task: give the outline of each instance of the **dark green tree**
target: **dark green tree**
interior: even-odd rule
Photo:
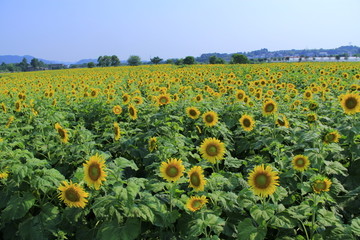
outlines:
[[[128,58],[127,63],[128,61],[128,65],[133,66],[137,66],[141,64],[141,58],[138,56],[132,55]]]
[[[103,67],[104,63],[103,56],[99,56],[97,60],[98,64],[98,66]]]
[[[249,63],[249,61],[247,57],[245,55],[241,54],[233,54],[231,57],[231,63],[234,64],[244,64]]]
[[[195,64],[195,58],[192,56],[188,56],[184,58],[183,63],[183,64],[190,65]]]
[[[40,63],[38,59],[37,58],[33,58],[30,63],[31,66],[36,69],[40,67]]]
[[[150,58],[150,61],[154,64],[158,64],[164,59],[162,59],[157,56],[157,57]]]
[[[176,59],[175,61],[175,65],[183,65],[184,63],[184,59],[180,58],[182,59]]]
[[[19,64],[20,69],[21,67],[21,71],[26,71],[29,65],[26,58],[23,58],[21,62]]]
[[[167,59],[165,63],[168,64],[174,64],[174,60],[172,59]]]
[[[111,58],[111,66],[119,66],[120,65],[120,61],[118,57],[116,55],[112,55]]]
[[[93,62],[89,62],[88,64],[87,62],[87,67],[90,68],[91,68],[95,67],[95,63]]]
[[[214,55],[209,58],[209,63],[212,64],[225,64],[225,60],[221,58],[217,57]]]

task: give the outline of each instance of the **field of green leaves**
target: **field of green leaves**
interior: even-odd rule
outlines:
[[[0,74],[0,239],[98,239],[102,240],[127,239],[277,239],[282,240],[299,239],[359,239],[360,232],[360,63],[280,63],[253,65],[197,65],[182,67],[170,65],[101,68]]]

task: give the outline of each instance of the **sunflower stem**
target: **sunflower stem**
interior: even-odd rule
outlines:
[[[309,240],[311,239],[309,237],[308,234],[306,227],[305,227],[303,222],[299,220],[299,222],[300,222],[306,236],[306,239]]]
[[[312,239],[315,231],[315,227],[314,224],[315,226],[316,211],[316,207],[314,207],[312,217],[311,230],[310,235],[310,239]]]

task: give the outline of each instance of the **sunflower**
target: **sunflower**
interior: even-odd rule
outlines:
[[[139,96],[135,96],[135,98],[134,96],[132,100],[135,104],[139,105],[143,103],[144,102],[143,98]]]
[[[277,113],[277,104],[274,100],[270,99],[268,99],[268,100],[264,102],[263,107],[263,114],[266,115],[271,115],[275,113],[276,111]]]
[[[203,122],[204,122],[206,126],[210,127],[215,126],[218,121],[218,116],[216,112],[212,111],[207,111],[209,112],[205,112],[202,117],[203,117]]]
[[[170,158],[172,159],[168,159],[167,162],[162,162],[160,168],[160,173],[162,177],[166,180],[170,182],[174,182],[178,180],[182,176],[185,169],[185,168],[182,163],[182,160],[181,160],[174,158]]]
[[[245,91],[241,90],[237,90],[236,92],[236,96],[235,94],[237,100],[242,101],[244,100],[244,98],[246,95]]]
[[[202,197],[196,196],[191,196],[188,200],[186,204],[186,208],[191,211],[194,212],[202,208],[208,201],[205,196],[200,196]]]
[[[123,104],[126,105],[131,101],[131,96],[129,94],[125,93],[122,95]]]
[[[117,141],[120,139],[120,128],[118,123],[116,122],[114,122],[113,125],[114,136],[114,140]]]
[[[83,164],[84,168],[84,179],[88,186],[91,187],[95,188],[97,190],[99,189],[103,181],[107,181],[105,179],[107,175],[105,171],[105,163],[104,158],[97,154],[92,156],[91,156],[87,162]]]
[[[326,144],[333,143],[333,142],[337,143],[339,141],[340,135],[338,131],[336,130],[329,132],[324,135],[323,138],[323,142]]]
[[[10,116],[7,122],[5,127],[8,128],[9,128],[12,122],[14,121],[15,117],[14,116]]]
[[[20,112],[22,108],[22,103],[19,99],[17,102],[16,100],[15,106],[15,110],[18,112]]]
[[[262,165],[256,166],[254,168],[250,174],[249,173],[248,184],[250,185],[251,189],[255,195],[258,195],[262,197],[266,197],[273,194],[276,190],[276,186],[280,184],[278,182],[279,176],[278,178],[278,173],[273,171],[270,165],[265,167],[262,163]]]
[[[203,170],[201,167],[202,166],[195,166],[188,172],[189,180],[189,187],[195,188],[193,189],[196,191],[203,191],[206,183],[206,181],[204,177]]]
[[[357,94],[351,93],[347,93],[349,94],[342,95],[341,98],[341,105],[343,109],[346,114],[354,114],[358,112],[360,112],[360,96]]]
[[[302,171],[306,170],[309,167],[310,163],[310,162],[307,156],[301,155],[297,155],[293,157],[292,161],[293,167],[295,170]]]
[[[199,112],[198,108],[194,107],[188,107],[187,106],[186,111],[187,116],[193,119],[195,119],[199,118],[200,114],[200,110]]]
[[[148,144],[148,148],[150,152],[153,152],[157,147],[157,138],[155,137],[153,137],[149,139]]]
[[[315,122],[317,120],[317,116],[316,113],[311,113],[307,114],[307,121],[310,122]]]
[[[281,115],[276,119],[276,123],[277,125],[282,127],[289,128],[289,122],[285,115],[281,114],[283,115]]]
[[[312,97],[312,91],[310,90],[306,90],[304,93],[304,98],[308,100],[310,100]]]
[[[243,129],[243,130],[248,131],[254,130],[253,129],[255,125],[255,121],[251,116],[244,114],[239,120],[239,122],[241,125]]]
[[[62,142],[64,143],[68,143],[68,134],[66,129],[62,128],[62,126],[58,123],[55,124],[55,129],[56,129],[59,135]]]
[[[7,113],[7,108],[4,102],[3,104],[2,102],[1,107],[4,113]]]
[[[79,185],[70,181],[70,183],[66,181],[63,181],[61,185],[57,188],[60,192],[58,196],[60,200],[64,201],[64,202],[67,206],[72,207],[84,208],[86,204],[88,201],[86,198],[88,197],[88,193],[84,191],[84,189]]]
[[[128,107],[128,111],[131,119],[133,120],[137,119],[137,110],[131,103]]]
[[[2,171],[0,171],[0,179],[7,179],[8,177],[8,171],[6,170]]]
[[[170,103],[170,99],[171,99],[169,94],[161,94],[161,95],[157,97],[157,103],[160,105],[165,105]]]
[[[225,144],[221,142],[218,139],[214,138],[206,138],[202,143],[199,150],[203,158],[210,162],[214,164],[218,161],[222,160],[224,158],[225,150]]]
[[[123,111],[121,106],[119,105],[115,105],[112,109],[113,113],[117,115],[121,114],[122,112]]]
[[[319,176],[315,178],[312,183],[312,187],[314,192],[320,194],[318,193],[324,192],[328,192],[332,184],[331,180],[325,177],[321,177]]]

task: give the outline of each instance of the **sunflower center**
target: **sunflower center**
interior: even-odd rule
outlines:
[[[177,167],[173,166],[169,166],[166,170],[166,174],[170,177],[176,177],[178,175],[179,171]]]
[[[88,169],[89,177],[92,178],[90,179],[94,181],[98,180],[101,174],[101,170],[99,165],[97,164],[93,164],[89,166],[89,171]]]
[[[240,92],[237,96],[238,99],[242,99],[243,98],[243,94],[241,93]]]
[[[284,126],[285,124],[285,122],[280,119],[278,119],[278,123],[280,126]]]
[[[243,125],[246,127],[250,127],[251,125],[251,121],[247,118],[246,117],[243,121]]]
[[[268,186],[270,182],[268,178],[269,177],[264,174],[259,174],[255,179],[255,183],[257,187],[263,189],[267,187],[268,187]]]
[[[213,122],[214,119],[212,115],[206,115],[205,117],[205,121],[209,123]]]
[[[267,105],[266,103],[265,110],[267,112],[273,112],[275,108],[275,107],[273,103],[268,103]]]
[[[126,96],[122,97],[122,98],[124,102],[128,101],[128,97]]]
[[[189,112],[190,115],[192,116],[196,116],[197,114],[198,113],[194,110],[192,108]]]
[[[348,109],[354,109],[357,105],[358,104],[357,99],[356,99],[352,97],[351,97],[347,99],[346,98],[345,105]]]
[[[80,200],[80,196],[78,192],[73,188],[70,188],[65,191],[65,195],[66,199],[72,202],[78,202]]]
[[[335,139],[335,134],[330,133],[325,136],[325,141],[329,142],[333,142]]]
[[[119,129],[120,128],[116,126],[115,128],[114,126],[114,133],[115,135],[119,135],[120,134]]]
[[[161,97],[160,100],[160,102],[164,104],[167,103],[167,98],[165,97]]]
[[[62,128],[58,128],[58,132],[59,134],[62,139],[66,137],[65,132]]]
[[[321,182],[317,182],[314,187],[315,187],[316,190],[321,191],[326,189],[326,183],[322,181]]]
[[[195,200],[192,202],[192,206],[195,210],[196,209],[200,208],[202,204],[201,201],[197,200]]]
[[[216,146],[214,145],[208,145],[206,148],[206,153],[211,156],[216,156],[218,154],[218,150]]]
[[[195,186],[196,187],[198,187],[200,184],[200,178],[198,173],[195,172],[191,174],[190,179],[191,184]]]
[[[300,158],[296,160],[296,166],[301,167],[303,167],[305,164],[305,160],[302,158]]]
[[[133,108],[131,108],[133,107],[129,108],[129,111],[130,115],[133,115],[131,116],[135,115],[135,112]]]

